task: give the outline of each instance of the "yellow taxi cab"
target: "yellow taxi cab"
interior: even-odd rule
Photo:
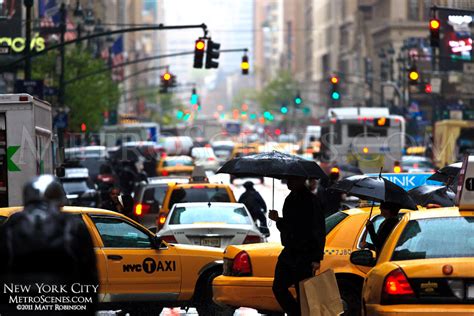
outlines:
[[[371,250],[359,250],[351,254],[351,262],[360,266],[373,267],[368,273],[363,286],[362,311],[364,315],[454,315],[461,316],[474,314],[474,155],[469,160],[470,168],[465,160],[461,170],[456,207],[435,209],[421,212],[411,212],[405,215],[389,237],[377,260],[373,256]]]
[[[183,156],[185,155],[177,156],[168,156],[164,154],[161,158],[157,164],[156,172],[159,176],[182,175],[191,175],[194,169],[193,159],[189,156]]]
[[[157,230],[160,230],[165,222],[168,214],[174,204],[178,203],[195,202],[230,202],[235,203],[236,199],[232,190],[228,184],[218,183],[210,183],[206,180],[196,182],[192,181],[189,183],[175,183],[169,184],[161,207],[156,219]]]
[[[100,286],[99,291],[100,308],[127,309],[132,310],[134,315],[142,313],[146,315],[159,314],[163,307],[180,307],[195,306],[201,315],[213,315],[217,313],[232,314],[230,310],[223,309],[212,302],[212,278],[222,273],[222,250],[210,247],[169,244],[161,240],[144,227],[123,215],[115,212],[98,209],[78,207],[64,207],[64,212],[80,214],[90,233],[94,244],[97,260]],[[16,211],[21,211],[22,207],[0,208],[0,216],[3,220]]]
[[[224,268],[223,275],[215,278],[213,282],[214,300],[220,304],[235,307],[247,307],[256,309],[264,313],[269,312],[278,312],[282,311],[272,292],[272,287],[277,259],[283,246],[279,243],[228,246],[224,253]],[[357,315],[360,310],[360,300],[363,281],[370,268],[352,264],[349,259],[352,252],[359,249],[364,245],[372,242],[364,227],[370,215],[370,207],[360,209],[352,209],[338,212],[326,218],[326,243],[324,259],[321,263],[321,271],[332,268],[336,275],[346,315]],[[383,220],[378,207],[374,207],[372,219],[377,230]]]

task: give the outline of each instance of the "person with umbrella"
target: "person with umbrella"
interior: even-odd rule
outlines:
[[[324,215],[319,202],[314,194],[309,190],[305,184],[306,179],[302,177],[289,177],[287,181],[288,189],[291,191],[285,200],[283,208],[283,217],[279,217],[277,210],[271,210],[269,214],[269,218],[275,221],[278,229],[281,234],[281,241],[284,248],[279,256],[275,271],[275,275],[272,289],[275,297],[284,311],[290,315],[300,315],[299,290],[299,282],[314,275],[320,266],[320,262],[323,258],[325,242],[325,226]],[[288,288],[295,285],[297,293],[296,301]]]
[[[305,185],[306,179],[324,179],[328,177],[316,162],[308,160],[296,156],[274,151],[233,159],[227,162],[219,169],[217,173],[227,173],[245,176],[261,176],[282,179],[287,179],[287,187],[292,192],[286,197],[283,207],[283,217],[279,217],[278,212],[273,209],[273,198],[272,202],[272,208],[269,212],[269,218],[275,221],[281,235],[281,241],[284,248],[279,256],[275,271],[275,275],[272,289],[275,297],[284,311],[290,315],[300,315],[299,290],[299,282],[314,275],[320,266],[320,262],[323,258],[325,242],[325,224],[323,211],[317,198]],[[288,289],[294,285],[297,292],[296,300]]]
[[[356,175],[344,179],[336,183],[332,188],[360,198],[364,200],[374,201],[373,202],[366,226],[369,233],[374,244],[377,255],[379,254],[387,238],[393,229],[398,223],[398,216],[399,210],[403,208],[408,209],[417,210],[416,204],[405,190],[399,186],[381,176],[375,177],[371,177],[363,175]],[[380,202],[380,208],[381,214],[385,219],[376,233],[371,220],[372,210],[375,202]]]
[[[376,233],[373,222],[369,219],[366,224],[366,228],[370,236],[377,255],[379,254],[386,240],[392,231],[395,226],[400,222],[398,216],[401,206],[401,205],[397,203],[387,202],[382,202],[380,205],[381,216],[385,219],[381,224]],[[370,248],[373,248],[369,245],[366,245]]]

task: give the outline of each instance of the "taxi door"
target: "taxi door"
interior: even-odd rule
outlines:
[[[103,244],[102,249],[105,257],[107,273],[107,293],[104,300],[108,302],[131,301],[151,301],[174,300],[178,298],[181,285],[181,264],[179,256],[173,247],[167,247],[160,249],[153,248],[152,237],[148,231],[120,216],[91,214],[90,217],[95,226]]]

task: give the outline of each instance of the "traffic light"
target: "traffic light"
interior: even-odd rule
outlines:
[[[283,105],[282,107],[281,105],[280,112],[285,115],[286,114],[288,113],[288,107],[287,107]]]
[[[198,96],[195,88],[193,88],[192,91],[192,93],[190,101],[191,105],[197,105],[198,103]]]
[[[248,57],[249,56],[246,55],[242,56],[241,68],[243,76],[244,75],[248,75],[249,71],[249,66]]]
[[[339,91],[339,78],[336,76],[331,76],[330,81],[331,85],[330,96],[333,101],[338,101],[339,99],[340,101],[341,95]]]
[[[179,121],[180,120],[184,117],[184,112],[182,110],[178,110],[178,112],[176,113],[176,117]]]
[[[408,74],[409,84],[412,85],[417,85],[418,83],[419,77],[419,73],[418,73],[416,65],[412,65],[409,69]]]
[[[165,72],[161,77],[160,86],[160,93],[167,93],[171,85],[172,76],[169,72]]]
[[[300,94],[299,90],[296,94],[296,95],[294,99],[295,106],[297,107],[302,104],[303,101],[300,95]]]
[[[424,88],[425,93],[430,94],[432,93],[432,87],[430,83],[426,83],[428,84],[425,84],[425,90]]]
[[[429,23],[430,31],[430,45],[433,47],[439,47],[440,45],[440,22],[438,19],[434,18],[432,18]]]
[[[203,65],[204,52],[205,48],[205,42],[202,38],[199,39],[195,41],[194,58],[193,68],[197,68],[201,69]]]
[[[166,72],[161,76],[160,87],[160,93],[167,93],[169,88],[176,87],[177,83],[176,82],[176,76],[168,72]]]
[[[213,42],[209,37],[207,44],[206,57],[205,68],[207,69],[214,68],[218,68],[219,63],[217,61],[213,61],[218,59],[220,54],[219,49],[221,45],[219,43]]]
[[[87,127],[85,123],[82,123],[80,127],[81,128],[81,132],[85,133],[87,131]]]

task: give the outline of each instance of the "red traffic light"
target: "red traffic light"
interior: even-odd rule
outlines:
[[[431,19],[430,22],[430,29],[434,30],[438,30],[440,27],[440,21],[437,19]]]
[[[333,76],[330,78],[330,82],[333,84],[337,84],[339,82],[339,78],[337,76]]]
[[[426,91],[424,92],[428,94],[432,93],[432,88],[431,84],[426,84],[425,87],[424,91]]]
[[[82,123],[80,127],[81,128],[81,132],[86,132],[87,131],[87,127],[85,123]]]
[[[195,46],[196,50],[203,51],[204,51],[205,45],[205,44],[204,40],[198,40],[195,42]]]
[[[167,81],[171,80],[171,74],[169,73],[164,73],[163,76],[162,76],[165,81]]]

